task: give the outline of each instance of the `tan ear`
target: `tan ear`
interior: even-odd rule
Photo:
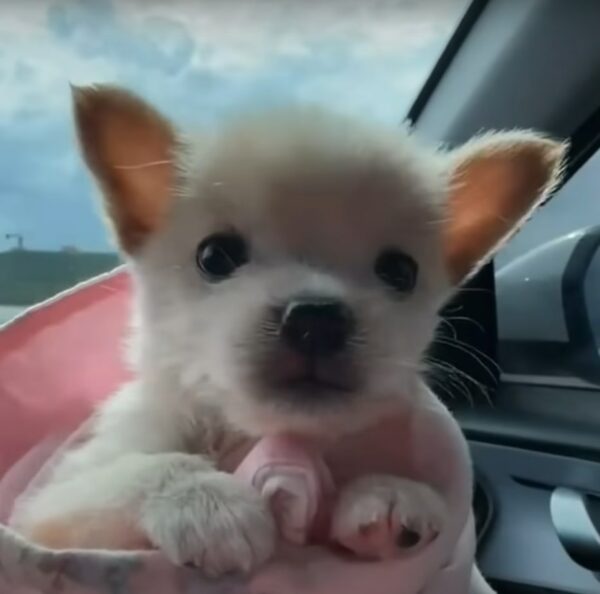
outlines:
[[[478,266],[489,257],[524,223],[532,212],[549,194],[559,182],[563,167],[563,160],[567,146],[531,132],[503,132],[489,134],[475,139],[450,154],[451,164],[450,190],[448,206],[449,214],[444,231],[444,248],[447,267],[453,281],[458,283],[477,270]]]
[[[90,87],[72,87],[75,123],[84,159],[97,180],[103,193],[107,213],[116,231],[120,245],[127,252],[132,253],[140,247],[148,236],[157,230],[166,216],[172,197],[174,170],[172,155],[176,141],[176,134],[171,124],[151,106],[130,92],[113,86],[94,86]]]

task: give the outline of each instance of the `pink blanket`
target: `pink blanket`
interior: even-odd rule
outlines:
[[[130,281],[125,271],[119,270],[84,284],[32,310],[0,330],[0,573],[0,594],[62,593],[67,594],[330,594],[461,594],[488,591],[474,567],[474,531],[470,505],[470,472],[454,453],[462,449],[462,436],[444,408],[433,399],[410,419],[391,419],[324,452],[314,452],[300,444],[282,438],[260,441],[235,470],[242,480],[249,481],[275,504],[276,516],[283,537],[276,557],[252,576],[208,580],[196,570],[171,566],[158,552],[50,551],[26,542],[8,527],[15,499],[43,479],[63,450],[86,436],[86,421],[94,407],[128,377],[118,347],[127,328]],[[321,546],[302,546],[307,532],[318,527],[319,518],[327,513],[327,501],[335,494],[336,479],[367,472],[387,472],[428,482],[444,496],[453,514],[444,531],[428,546],[407,557],[387,562],[360,562]]]

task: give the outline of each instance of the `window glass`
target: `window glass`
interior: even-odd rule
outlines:
[[[0,5],[0,323],[28,305],[48,297],[78,281],[114,267],[119,262],[98,212],[95,192],[75,148],[70,111],[69,83],[80,84],[109,81],[125,85],[144,95],[181,125],[213,126],[237,110],[290,101],[320,103],[394,125],[400,122],[466,8],[466,0],[389,1],[333,0],[326,2],[295,0],[154,1],[150,0],[55,0],[47,2],[13,0]]]
[[[496,258],[496,276],[499,342],[499,361],[506,380],[531,383],[593,387],[600,383],[600,213],[600,151],[598,151],[525,226],[504,248]]]

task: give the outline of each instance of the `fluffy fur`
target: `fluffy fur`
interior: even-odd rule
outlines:
[[[361,428],[391,411],[409,409],[428,394],[420,375],[422,356],[433,336],[439,309],[455,285],[501,242],[555,183],[564,147],[533,133],[497,133],[451,153],[424,148],[404,131],[383,129],[317,110],[298,108],[241,119],[212,136],[194,140],[172,132],[167,122],[139,99],[115,88],[76,89],[76,116],[85,156],[104,193],[107,209],[129,262],[136,288],[133,360],[137,379],[114,395],[98,412],[93,439],[57,467],[52,482],[19,509],[17,525],[34,540],[53,546],[158,546],[176,563],[196,562],[209,574],[251,569],[272,555],[276,531],[269,511],[252,490],[214,467],[231,443],[272,433],[295,432],[329,440]],[[300,363],[281,347],[273,312],[297,296],[308,293],[339,300],[352,310],[357,326],[343,354],[321,367],[322,376],[343,384],[339,393],[324,385],[301,397],[286,384]],[[422,536],[437,529],[445,513],[436,494],[423,485],[389,477],[367,477],[343,493],[333,521],[332,536],[352,548],[352,537],[392,505],[398,531],[408,525]],[[249,244],[250,260],[230,278],[212,285],[200,275],[194,259],[198,245],[207,235],[235,229]],[[418,281],[412,294],[397,295],[373,273],[374,262],[382,250],[393,247],[411,255],[418,264]],[[383,557],[391,553],[375,539],[370,547],[354,550],[363,557]]]

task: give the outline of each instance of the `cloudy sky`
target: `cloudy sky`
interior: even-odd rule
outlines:
[[[58,249],[67,244],[88,250],[105,251],[112,249],[96,211],[91,184],[74,149],[68,85],[105,81],[122,83],[142,93],[182,125],[213,126],[229,114],[252,106],[293,101],[326,103],[343,110],[395,124],[401,121],[465,8],[467,0],[336,0],[308,2],[301,0],[82,0],[13,0],[0,3],[0,250],[9,249],[15,241],[5,239],[5,233],[22,233],[29,248]]]

